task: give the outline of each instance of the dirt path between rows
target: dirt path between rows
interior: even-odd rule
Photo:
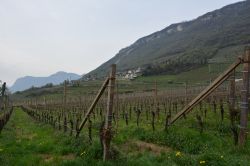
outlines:
[[[131,140],[129,141],[122,146],[123,150],[126,152],[134,151],[141,152],[147,152],[145,151],[151,152],[156,155],[160,155],[161,153],[168,152],[172,151],[172,149],[168,147],[164,146],[162,146],[152,143],[150,143],[138,140]]]

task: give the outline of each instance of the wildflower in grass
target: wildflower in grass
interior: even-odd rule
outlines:
[[[86,154],[86,152],[85,151],[81,153],[80,156],[82,156]]]
[[[221,154],[221,158],[224,158],[223,154],[222,156]]]
[[[180,157],[181,156],[181,152],[179,151],[177,152],[176,153],[176,157]]]
[[[207,162],[205,161],[200,161],[200,164],[205,164]]]

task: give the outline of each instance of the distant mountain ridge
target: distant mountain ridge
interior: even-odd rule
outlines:
[[[31,88],[32,86],[35,87],[40,87],[45,85],[51,83],[54,85],[57,85],[61,83],[65,80],[77,80],[81,78],[83,76],[73,73],[69,73],[61,71],[46,77],[39,77],[27,76],[17,79],[13,85],[13,86],[10,87],[10,91],[12,92],[21,91]]]
[[[173,24],[160,31],[154,33],[138,40],[131,45],[121,50],[112,58],[97,68],[86,75],[87,76],[91,75],[99,77],[104,76],[108,71],[111,64],[117,64],[117,68],[118,72],[122,72],[140,67],[144,70],[144,74],[176,73],[186,71],[198,67],[207,63],[208,59],[220,57],[233,58],[238,55],[240,51],[243,51],[243,47],[250,44],[250,0],[247,0],[226,6],[220,9],[210,12],[190,21]]]

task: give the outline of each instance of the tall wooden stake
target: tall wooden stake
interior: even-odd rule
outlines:
[[[6,86],[6,82],[4,82],[2,86],[2,90],[1,88],[2,92],[1,91],[2,100],[3,108],[5,111],[6,107],[6,101],[5,94]]]
[[[45,96],[44,99],[44,108],[47,109],[47,101]]]
[[[235,107],[235,71],[232,72],[229,82],[230,80],[229,84],[230,82],[229,87],[229,109],[230,113],[231,125],[234,126],[235,116],[234,117]]]
[[[103,139],[103,160],[105,161],[109,159],[110,159],[110,150],[111,134],[112,124],[113,106],[114,93],[115,85],[115,81],[116,69],[116,65],[114,64],[113,63],[110,75],[110,78],[108,88],[108,93],[107,110],[106,117],[103,134],[104,134]]]
[[[119,115],[119,108],[120,110],[119,105],[119,93],[118,80],[116,80],[116,111],[115,109],[116,117],[116,133],[118,129]]]
[[[154,105],[155,107],[154,110],[155,108],[154,112],[157,112],[157,104],[158,98],[157,100],[158,96],[158,91],[157,86],[157,82],[155,79],[155,86],[154,91],[155,89],[154,93],[155,91],[155,102]]]
[[[235,69],[231,74],[229,81],[229,110],[230,114],[231,128],[233,134],[234,144],[237,145],[238,143],[238,134],[237,125],[235,124],[236,118],[236,113],[237,113],[235,109],[235,100],[236,102],[235,93],[236,95],[235,90],[236,90],[235,83]]]
[[[67,100],[67,84],[65,79],[64,84],[64,99],[63,97],[64,101],[63,100],[64,104],[63,102],[64,105],[64,108],[66,108]]]
[[[242,100],[241,105],[240,122],[239,142],[240,147],[241,146],[244,146],[246,142],[247,136],[247,130],[248,112],[249,106],[248,102],[249,90],[249,79],[250,63],[249,65],[250,57],[250,47],[247,47],[245,53],[243,60],[244,61],[243,68],[243,88],[241,91]]]

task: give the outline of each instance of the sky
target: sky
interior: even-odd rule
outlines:
[[[121,49],[130,45],[138,39],[142,37],[165,28],[171,24],[194,19],[201,15],[232,3],[238,2],[240,0],[147,0],[0,0],[0,80],[6,81],[9,86],[12,85],[17,78],[25,76],[47,76],[59,71],[73,72],[79,74],[87,73],[113,57]]]

